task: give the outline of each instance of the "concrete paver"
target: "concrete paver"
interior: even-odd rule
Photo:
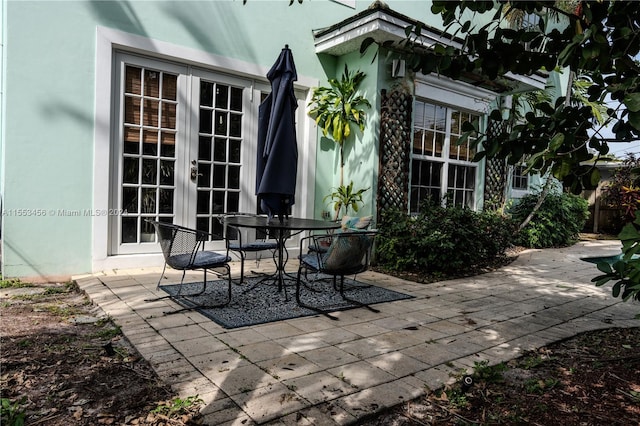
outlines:
[[[206,425],[345,425],[383,409],[409,400],[455,380],[454,376],[462,371],[472,372],[474,365],[482,361],[494,364],[515,358],[527,351],[590,330],[613,327],[639,327],[640,321],[633,319],[639,306],[612,297],[610,286],[599,288],[589,281],[599,273],[594,265],[581,261],[580,257],[619,254],[619,241],[585,241],[568,248],[525,251],[512,263],[497,271],[478,276],[427,284],[419,284],[368,271],[358,276],[360,280],[412,295],[412,299],[379,304],[377,313],[363,308],[337,312],[335,321],[320,315],[228,330],[194,311],[164,316],[163,311],[179,307],[169,300],[146,301],[164,294],[155,289],[161,268],[113,271],[75,278],[78,284],[101,310],[118,324],[128,339],[168,384],[182,397],[197,395],[205,401],[202,411]],[[179,282],[181,273],[169,270],[165,282]],[[199,274],[187,274],[186,280],[199,279]]]

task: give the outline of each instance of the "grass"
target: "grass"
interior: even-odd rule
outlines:
[[[0,281],[0,288],[2,289],[11,288],[15,288],[31,287],[35,286],[31,283],[23,282],[18,279],[3,279],[1,280]]]
[[[11,426],[23,426],[24,424],[26,414],[22,406],[26,401],[26,397],[22,397],[20,400],[12,402],[9,398],[1,398],[0,403],[0,420],[2,425]]]
[[[172,400],[164,402],[158,405],[152,412],[152,413],[164,415],[168,417],[175,415],[187,414],[190,408],[204,403],[204,401],[199,398],[199,394],[194,396],[190,396],[184,399],[180,398],[176,398]]]

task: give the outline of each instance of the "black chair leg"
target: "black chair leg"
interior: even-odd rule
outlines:
[[[165,315],[169,315],[184,312],[190,311],[198,309],[210,309],[221,308],[227,306],[231,302],[232,296],[232,283],[230,267],[228,265],[224,267],[226,269],[228,278],[227,283],[227,300],[223,303],[212,305],[199,305],[194,303],[194,306],[186,307],[171,311],[167,311],[163,312]],[[205,280],[203,284],[203,290],[197,294],[189,295],[183,295],[179,297],[184,298],[194,297],[203,294],[206,288],[206,269],[203,276]]]
[[[353,299],[347,297],[344,292],[344,276],[340,276],[340,294],[343,299],[344,300],[359,306],[362,307],[366,308],[373,312],[377,313],[381,313],[380,312],[379,310],[374,308],[369,305]]]
[[[315,311],[326,316],[332,320],[338,321],[340,319],[334,316],[333,316],[325,310],[312,306],[306,304],[302,302],[300,297],[301,277],[301,268],[298,269],[296,284],[296,301],[299,306],[305,308]],[[306,267],[305,272],[306,274]]]

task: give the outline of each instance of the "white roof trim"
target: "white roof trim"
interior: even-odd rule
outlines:
[[[409,18],[382,10],[377,10],[351,20],[345,20],[343,25],[338,24],[333,28],[314,30],[315,44],[315,52],[339,56],[359,50],[362,43],[365,39],[371,37],[377,42],[392,41],[401,41],[406,39],[405,28],[410,25],[416,25]],[[462,48],[461,42],[424,27],[420,36],[413,41],[426,48],[432,48],[436,43],[457,48]],[[529,76],[513,74],[509,72],[504,75],[505,79],[519,83],[515,91],[528,90],[541,90],[545,88],[547,76],[533,74]]]
[[[416,96],[436,103],[483,114],[488,113],[490,103],[495,100],[496,96],[494,92],[446,77],[433,74],[428,75],[420,74],[416,76],[415,89]]]
[[[380,10],[348,23],[325,34],[320,30],[314,32],[322,34],[317,36],[315,42],[315,53],[326,53],[334,55],[339,55],[360,49],[360,45],[365,38],[372,37],[377,41],[393,40],[398,41],[406,39],[405,28],[413,23]],[[461,44],[438,34],[423,29],[422,34],[415,42],[429,48],[436,43],[440,43],[460,48]]]

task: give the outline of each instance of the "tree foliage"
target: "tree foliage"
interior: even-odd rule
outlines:
[[[581,76],[587,75],[590,81],[585,100],[602,103],[609,98],[621,102],[618,108],[608,108],[607,115],[618,140],[631,140],[640,137],[640,67],[635,59],[640,49],[640,3],[616,1],[581,2],[573,1],[462,1],[434,1],[431,10],[440,15],[453,43],[449,45],[438,43],[427,49],[418,44],[423,28],[418,24],[406,28],[407,38],[400,42],[384,42],[380,44],[403,57],[411,69],[427,74],[434,72],[456,79],[471,75],[486,81],[498,81],[508,74],[532,75],[553,70],[570,70]],[[585,187],[592,188],[599,180],[600,176],[593,164],[585,167],[584,162],[608,152],[608,145],[600,136],[602,126],[595,117],[593,108],[583,103],[572,104],[561,97],[554,101],[542,101],[535,106],[545,114],[528,113],[522,122],[498,137],[481,136],[477,141],[483,148],[476,159],[488,156],[508,159],[509,163],[516,164],[528,157],[532,170],[544,173],[549,171],[577,194]],[[542,17],[535,26],[517,25],[526,15],[538,15]],[[498,109],[490,113],[490,119],[502,121],[502,115]],[[480,131],[475,123],[467,123],[464,131]],[[488,22],[476,16],[490,13],[488,23],[481,26],[475,22]],[[363,51],[375,41],[368,39],[360,46]]]
[[[452,43],[436,43],[426,47],[420,44],[422,23],[405,28],[407,38],[400,42],[378,42],[367,38],[361,45],[362,52],[375,42],[405,59],[408,67],[424,74],[437,73],[456,79],[472,77],[488,82],[505,81],[504,76],[510,73],[529,76],[554,70],[587,77],[590,82],[584,93],[586,101],[603,103],[609,99],[619,102],[619,106],[606,110],[606,124],[611,125],[617,141],[636,141],[640,136],[640,67],[637,60],[640,49],[640,2],[614,1],[494,1],[449,0],[433,1],[431,11],[440,16]],[[596,118],[597,112],[583,102],[569,102],[561,97],[555,101],[540,101],[534,108],[543,114],[532,112],[525,114],[524,120],[502,134],[492,136],[482,135],[476,140],[484,149],[480,150],[476,160],[486,157],[506,158],[511,165],[527,159],[531,171],[543,173],[549,172],[575,193],[595,186],[601,178],[595,166],[599,157],[608,153],[609,147],[601,135],[602,125]],[[635,268],[620,265],[607,278],[617,280],[614,295],[620,295],[620,286],[625,286],[624,299],[634,298],[640,291],[640,275]],[[626,260],[630,260],[640,245],[640,220],[624,229],[623,250]],[[477,123],[466,123],[462,129],[466,132],[479,131]],[[492,120],[503,121],[501,111],[497,109],[488,114]],[[535,25],[524,25],[525,17],[541,16]],[[479,14],[490,19],[479,19]],[[604,278],[597,281],[601,286]]]

